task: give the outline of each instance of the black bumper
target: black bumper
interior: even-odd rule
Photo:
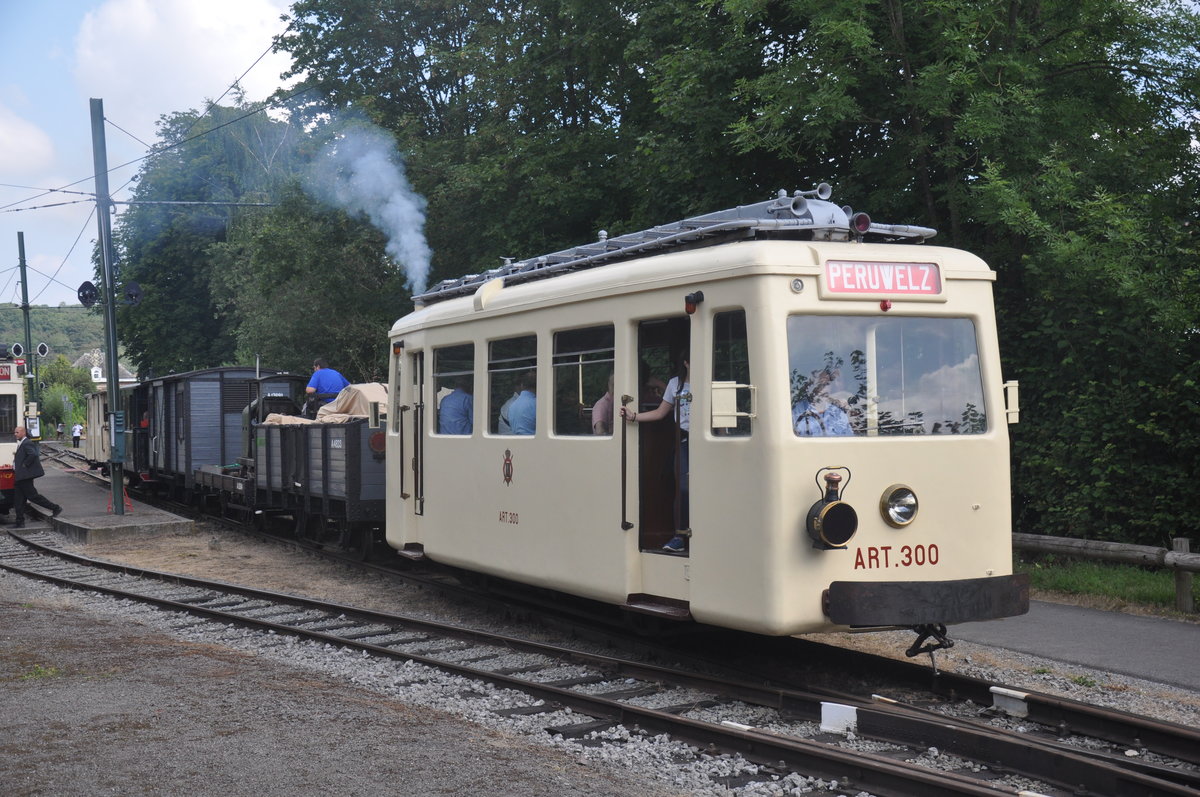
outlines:
[[[1026,573],[1017,575],[935,582],[854,582],[842,581],[832,582],[823,595],[825,613],[834,624],[855,627],[890,626],[910,626],[924,624],[950,624],[993,619],[1024,614],[1029,608],[1029,577]]]

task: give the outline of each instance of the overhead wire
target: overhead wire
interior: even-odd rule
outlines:
[[[64,185],[59,188],[44,189],[31,187],[17,186],[11,186],[9,187],[27,188],[41,192],[34,196],[12,202],[6,205],[0,206],[0,211],[6,210],[14,206],[35,200],[53,193],[74,193],[88,195],[94,197],[94,192],[86,192],[66,191],[67,187],[85,182],[93,178],[89,176]]]
[[[62,261],[52,275],[47,275],[39,271],[37,272],[43,276],[47,277],[47,284],[30,299],[31,303],[42,295],[50,286],[52,282],[67,288],[73,287],[61,282],[57,279],[57,275],[62,271],[74,250],[80,241],[95,215],[95,206],[93,205],[92,209],[80,230],[66,255],[63,257]]]

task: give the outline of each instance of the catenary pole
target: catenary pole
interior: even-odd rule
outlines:
[[[120,404],[116,316],[117,291],[115,285],[114,263],[115,259],[111,236],[111,215],[112,205],[109,189],[103,105],[102,99],[91,98],[90,102],[99,242],[101,258],[101,293],[105,322],[107,390],[110,468],[112,491],[112,513],[124,515],[124,481],[123,477],[124,423],[118,424]],[[103,430],[89,430],[89,434],[101,434]]]
[[[35,361],[32,347],[30,309],[27,284],[27,265],[25,252],[24,235],[22,231],[18,231],[19,268],[22,297],[23,324],[25,336],[24,351],[25,364],[24,368],[25,374],[22,378],[26,379],[27,389],[25,393],[27,405],[36,399],[36,375],[32,366]],[[22,425],[28,426],[28,420],[25,418]],[[25,406],[21,410],[23,415],[27,414]],[[40,431],[40,422],[38,426]]]

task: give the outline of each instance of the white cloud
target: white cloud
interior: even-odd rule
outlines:
[[[4,105],[0,103],[0,172],[10,181],[14,178],[23,178],[34,175],[50,165],[54,158],[54,147],[50,136],[38,126],[20,116]]]
[[[84,16],[76,41],[75,78],[88,97],[103,98],[106,116],[149,144],[155,136],[154,124],[162,115],[202,107],[205,99],[217,99],[269,46],[273,37],[284,30],[279,16],[288,10],[287,0],[175,0],[169,3],[152,0],[109,0]],[[268,54],[240,83],[250,100],[262,100],[282,83],[278,77],[290,64],[287,54]]]

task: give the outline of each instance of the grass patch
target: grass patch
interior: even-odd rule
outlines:
[[[37,664],[28,672],[20,676],[20,680],[33,680],[53,677],[62,673],[57,667],[51,666],[45,666]]]
[[[1032,588],[1075,595],[1096,596],[1113,600],[1171,609],[1175,606],[1174,572],[1167,569],[1149,569],[1123,564],[1071,560],[1049,556],[1034,559],[1018,560],[1015,564],[1016,572],[1030,574]],[[1200,607],[1200,578],[1193,578],[1193,595],[1196,605]]]

